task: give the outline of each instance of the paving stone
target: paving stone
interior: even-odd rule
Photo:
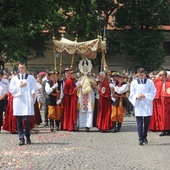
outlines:
[[[60,170],[170,170],[170,136],[159,137],[159,133],[148,132],[148,137],[149,145],[138,146],[138,140],[136,122],[135,117],[124,117],[124,122],[120,133],[100,133],[97,128],[93,128],[87,133],[82,130],[78,132],[70,132],[64,131],[50,132],[49,128],[44,128],[42,124],[39,127],[39,133],[37,134],[32,133],[31,138],[32,144],[30,145],[18,146],[18,138],[17,134],[10,134],[2,130],[0,137],[0,169],[5,170],[40,170],[45,169],[51,170],[55,169]]]

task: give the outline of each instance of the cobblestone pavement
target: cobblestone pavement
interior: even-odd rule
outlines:
[[[95,128],[91,129],[91,132],[84,132],[84,130],[80,130],[79,132],[68,132],[66,131],[50,132],[48,128],[44,128],[42,124],[39,127],[39,133],[31,135],[32,144],[30,145],[18,146],[18,138],[16,134],[10,134],[3,130],[0,135],[0,169],[5,170],[22,170],[59,170],[170,170],[170,136],[160,137],[158,133],[149,132],[148,138],[149,144],[142,146],[138,146],[138,138],[136,130],[136,126],[135,117],[125,117],[121,132],[113,134],[114,133],[101,133]]]

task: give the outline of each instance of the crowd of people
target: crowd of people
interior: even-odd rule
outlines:
[[[44,126],[49,128],[51,132],[60,130],[75,131],[79,129],[84,128],[86,132],[89,132],[91,127],[97,127],[99,131],[103,133],[107,131],[114,133],[122,131],[121,130],[124,114],[131,115],[135,115],[137,123],[139,140],[139,145],[147,144],[147,133],[149,128],[152,131],[161,131],[160,137],[170,134],[170,110],[168,105],[170,98],[170,79],[169,79],[166,71],[162,70],[157,75],[152,73],[147,74],[143,68],[139,68],[136,74],[131,72],[130,74],[122,74],[115,71],[107,72],[101,71],[98,75],[92,74],[88,68],[88,64],[83,65],[79,73],[75,73],[72,68],[65,68],[64,73],[55,72],[46,70],[43,74],[39,74],[31,75],[26,69],[25,63],[19,63],[18,67],[19,73],[15,72],[10,75],[4,74],[3,70],[0,71],[0,131],[2,126],[2,128],[12,133],[18,133],[19,139],[19,145],[24,145],[26,136],[26,143],[31,145],[30,132],[29,130],[42,123],[40,111],[43,106],[44,114]]]

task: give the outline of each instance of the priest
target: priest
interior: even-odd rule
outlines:
[[[78,116],[78,127],[81,128],[85,128],[85,132],[89,132],[89,130],[93,125],[93,121],[94,105],[95,99],[94,88],[97,87],[97,84],[93,77],[90,74],[92,69],[92,65],[91,60],[88,59],[84,59],[80,61],[79,65],[79,69],[82,74],[82,75],[79,79],[76,84],[78,88],[80,86],[77,93],[78,95]]]
[[[62,128],[63,130],[74,131],[77,123],[77,88],[75,82],[75,74],[73,70],[71,68],[68,72],[67,70],[67,77],[64,86],[63,90],[64,94],[63,102],[64,106],[63,116],[62,123]]]
[[[161,97],[161,92],[162,92],[161,88],[157,87],[161,84],[162,86],[162,84],[158,76],[157,76],[154,81],[153,80],[155,86],[157,90],[156,95],[153,101],[153,113],[150,120],[149,130],[155,132],[161,131],[160,130],[160,120],[162,109],[161,105],[162,106],[160,95]]]
[[[155,85],[158,93],[157,94],[155,100],[157,100],[157,104],[156,102],[154,112],[159,111],[158,115],[158,119],[156,120],[155,121],[155,125],[156,123],[159,127],[160,132],[161,130],[160,136],[162,136],[169,135],[170,133],[170,105],[169,107],[170,99],[170,81],[167,77],[167,72],[165,70],[161,70],[159,73],[159,80],[161,81],[156,82]]]
[[[97,122],[97,126],[98,128],[101,132],[105,132],[105,131],[110,129],[111,127],[111,92],[108,79],[107,78],[105,72],[100,72],[99,75],[99,106]]]

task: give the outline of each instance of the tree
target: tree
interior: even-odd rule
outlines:
[[[43,52],[46,50],[47,46],[46,42],[52,37],[53,32],[57,38],[59,35],[59,30],[61,26],[66,26],[66,32],[74,37],[78,35],[78,40],[82,39],[87,40],[96,38],[98,34],[103,35],[103,30],[108,24],[120,31],[108,32],[106,34],[108,41],[108,52],[107,56],[111,56],[115,53],[125,53],[130,54],[136,68],[144,63],[143,58],[147,58],[148,63],[154,63],[155,70],[163,60],[162,56],[163,56],[161,45],[163,39],[160,31],[156,31],[159,25],[166,24],[169,10],[168,0],[104,0],[73,0],[65,1],[47,0],[43,1],[39,0],[0,0],[0,52],[6,53],[9,61],[26,60],[32,57],[38,57],[43,56]],[[113,26],[109,21],[109,16],[115,16],[115,22]],[[145,48],[145,56],[142,55]],[[154,45],[148,45],[149,42]],[[137,62],[141,60],[141,63]],[[150,66],[149,68],[154,69]]]
[[[54,6],[60,8],[56,5],[53,5],[53,0],[48,0],[44,1],[38,0],[17,0],[19,1],[13,0],[0,0],[0,19],[1,17],[0,24],[0,53],[6,53],[7,56],[7,60],[13,62],[13,61],[22,60],[27,61],[31,57],[36,57],[43,56],[43,51],[47,48],[46,43],[50,36],[46,33],[43,33],[43,31],[51,28],[51,19],[49,13],[54,11]],[[54,15],[60,21],[62,16],[63,15]]]
[[[127,54],[129,54],[131,59],[132,59],[134,68],[141,66],[145,68],[146,70],[151,71],[158,69],[162,63],[164,58],[164,52],[162,46],[164,38],[162,32],[158,30],[158,27],[163,24],[167,24],[170,6],[168,0],[144,0],[146,1],[138,0],[122,0],[120,1],[123,5],[116,11],[115,16],[116,20],[115,25],[118,29],[123,30],[120,39],[121,39],[121,43],[120,49]]]
[[[110,31],[106,33],[108,45],[108,50],[107,57],[112,56],[116,53],[124,53],[129,55],[133,63],[132,64],[134,68],[141,66],[145,67],[148,71],[159,68],[163,61],[164,55],[162,47],[163,37],[162,32],[158,31],[158,27],[163,24],[167,24],[169,12],[169,1],[167,0],[126,0],[92,0],[88,1],[82,0],[76,1],[72,0],[67,3],[67,8],[62,7],[66,17],[65,24],[67,31],[70,35],[78,34],[79,37],[84,39],[95,38],[99,34],[103,35],[103,28],[110,25],[120,31]],[[115,17],[115,21],[114,25],[108,22],[109,16]]]

